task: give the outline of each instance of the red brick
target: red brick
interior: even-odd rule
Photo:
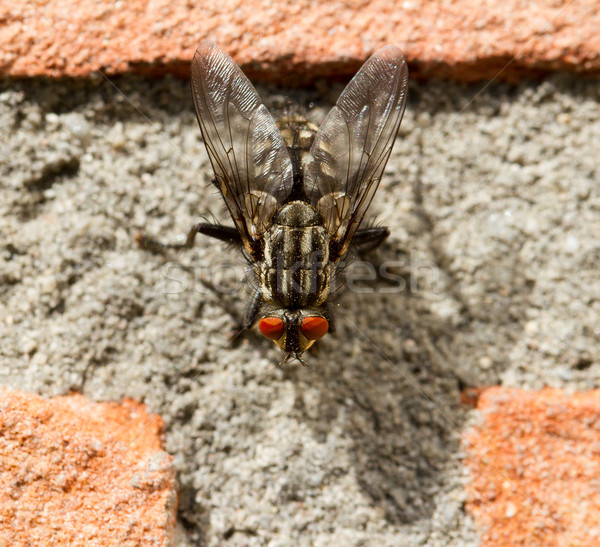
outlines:
[[[483,530],[482,546],[526,546],[530,547],[577,546],[600,545],[600,390],[568,395],[557,389],[547,389],[537,392],[499,388],[489,388],[479,397],[478,408],[483,414],[483,422],[468,435],[466,464],[470,468],[471,480],[468,489],[467,510]]]
[[[147,413],[144,405],[128,400],[119,403],[93,403],[78,395],[46,399],[26,393],[0,391],[0,545],[167,545],[172,538],[175,522],[176,501],[174,472],[171,457],[161,450],[162,419]]]
[[[110,0],[47,0],[43,2],[0,2],[0,73],[16,76],[86,76],[99,68],[109,74],[128,72],[189,75],[189,62],[199,41],[208,38],[217,41],[241,63],[251,77],[283,83],[301,83],[317,77],[353,74],[370,53],[385,44],[395,42],[403,48],[415,74],[447,77],[467,81],[497,76],[513,79],[527,72],[563,70],[592,73],[600,70],[600,11],[596,0],[523,2],[519,0],[499,2],[471,0],[448,2],[413,0],[394,2],[389,0],[316,2],[305,0],[239,2],[234,0],[207,3],[172,0],[114,2]]]

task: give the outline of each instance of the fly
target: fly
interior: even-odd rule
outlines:
[[[184,245],[190,248],[196,234],[200,233],[238,245],[251,265],[256,285],[241,326],[248,329],[257,323],[261,334],[274,342],[285,354],[282,364],[294,357],[302,362],[302,354],[317,340],[334,330],[331,296],[341,264],[352,245],[359,249],[377,247],[390,234],[386,227],[359,228],[376,191],[393,146],[406,105],[408,73],[407,64],[399,48],[391,44],[376,52],[363,66],[347,86],[319,128],[296,116],[289,116],[276,123],[250,82],[230,56],[212,42],[202,42],[192,60],[191,85],[197,119],[214,172],[214,183],[219,190],[231,215],[234,227],[203,223],[193,226]],[[153,245],[152,241],[142,235],[141,245]]]

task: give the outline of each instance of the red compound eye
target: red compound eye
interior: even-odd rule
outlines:
[[[301,325],[301,329],[304,336],[309,340],[315,340],[319,339],[324,336],[327,332],[329,327],[328,321],[321,317],[307,317],[302,321]]]
[[[268,317],[260,319],[258,326],[261,333],[267,338],[273,340],[278,340],[282,336],[284,331],[284,327],[283,323],[281,319],[276,317]]]

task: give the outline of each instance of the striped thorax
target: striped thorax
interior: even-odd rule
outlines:
[[[320,215],[310,204],[300,201],[294,201],[281,208],[276,214],[271,227],[265,237],[264,261],[257,266],[262,292],[264,299],[282,306],[295,308],[321,305],[326,299],[329,293],[329,238],[323,226]]]

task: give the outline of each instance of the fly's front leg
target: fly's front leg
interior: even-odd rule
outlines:
[[[249,330],[257,319],[263,301],[260,289],[256,289],[251,298],[246,311],[242,322],[232,327],[230,334],[230,339],[233,340],[245,331],[249,331]]]
[[[172,249],[179,250],[192,248],[197,232],[229,243],[242,244],[241,238],[236,228],[216,224],[204,223],[199,223],[191,228],[186,238],[186,242],[173,244],[164,244],[154,239],[142,232],[138,232],[135,237],[136,243],[140,248],[154,252],[159,252],[168,249]]]
[[[357,230],[353,238],[352,242],[359,252],[364,253],[376,249],[390,234],[388,227],[372,227]]]
[[[388,227],[369,227],[371,228],[360,229],[355,233],[352,242],[353,247],[358,256],[362,257],[369,252],[374,250],[381,245],[390,234]],[[374,273],[374,277],[363,281],[370,281],[381,280],[382,276],[382,265],[372,264],[371,262],[369,271]],[[349,284],[350,278],[346,276],[345,281]],[[347,275],[350,276],[350,270],[348,270]]]
[[[329,325],[328,333],[332,334],[335,333],[335,319],[334,314],[332,309],[333,305],[329,302],[326,302],[325,307],[325,317],[328,321]]]
[[[256,320],[263,301],[261,290],[257,288],[252,296],[245,314],[241,329],[250,329]]]

